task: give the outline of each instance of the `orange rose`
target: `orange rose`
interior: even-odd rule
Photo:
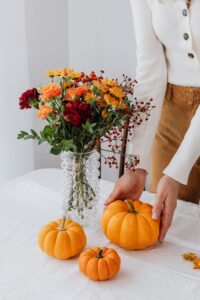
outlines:
[[[61,95],[61,88],[57,85],[54,83],[49,83],[51,84],[46,84],[41,90],[40,92],[42,97],[43,98],[47,100],[55,97]]]
[[[38,114],[38,117],[42,119],[46,119],[49,115],[51,112],[52,114],[53,109],[50,107],[46,105],[42,105],[38,111],[37,116]]]
[[[90,91],[90,87],[86,85],[83,85],[78,88],[82,90],[82,93],[83,95]]]
[[[80,90],[77,88],[70,88],[69,90],[68,88],[67,94],[65,100],[72,101],[76,99],[81,97],[81,92],[82,94],[81,90]]]
[[[66,96],[65,100],[72,101],[80,98],[86,94],[86,93],[90,91],[90,89],[87,85],[83,85],[81,86],[76,88],[72,88],[68,89],[67,94],[67,98]]]

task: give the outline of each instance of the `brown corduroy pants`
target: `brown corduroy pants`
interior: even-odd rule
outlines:
[[[163,175],[163,171],[167,166],[179,147],[190,124],[191,120],[200,104],[200,88],[186,87],[168,84],[166,95],[159,125],[153,146],[151,163],[150,184],[150,191],[155,193],[160,179]],[[179,199],[195,203],[199,203],[200,195],[200,157],[193,167],[190,174],[187,186],[185,185],[181,185],[179,193]]]

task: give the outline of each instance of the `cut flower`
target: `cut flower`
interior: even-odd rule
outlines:
[[[29,109],[33,107],[30,104],[30,100],[37,99],[35,100],[39,101],[39,94],[36,88],[32,88],[34,89],[30,89],[24,92],[19,99],[19,103],[20,109]]]

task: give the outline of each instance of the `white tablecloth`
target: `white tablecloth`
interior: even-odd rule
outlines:
[[[107,241],[99,226],[100,214],[94,228],[86,231],[88,239],[87,247],[100,246],[106,246],[116,248],[122,258],[121,270],[113,280],[105,282],[95,282],[91,281],[81,274],[78,269],[77,258],[66,261],[60,261],[45,255],[39,248],[37,244],[37,234],[42,225],[60,217],[62,197],[60,193],[60,181],[61,171],[57,169],[45,169],[32,172],[0,187],[0,300],[41,300],[69,299],[96,300],[100,299],[109,300],[175,300],[200,300],[200,270],[193,270],[191,264],[183,261],[180,255],[186,252],[195,251],[200,254],[200,206],[179,201],[173,223],[166,240],[163,244],[147,250],[129,252],[119,248]],[[106,181],[101,181],[101,206],[114,185]],[[152,203],[155,195],[145,192],[142,197],[144,201]]]

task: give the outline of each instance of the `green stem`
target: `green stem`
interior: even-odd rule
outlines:
[[[130,212],[134,214],[138,213],[137,212],[135,209],[135,208],[132,202],[128,200],[126,200],[127,203],[130,209]]]

